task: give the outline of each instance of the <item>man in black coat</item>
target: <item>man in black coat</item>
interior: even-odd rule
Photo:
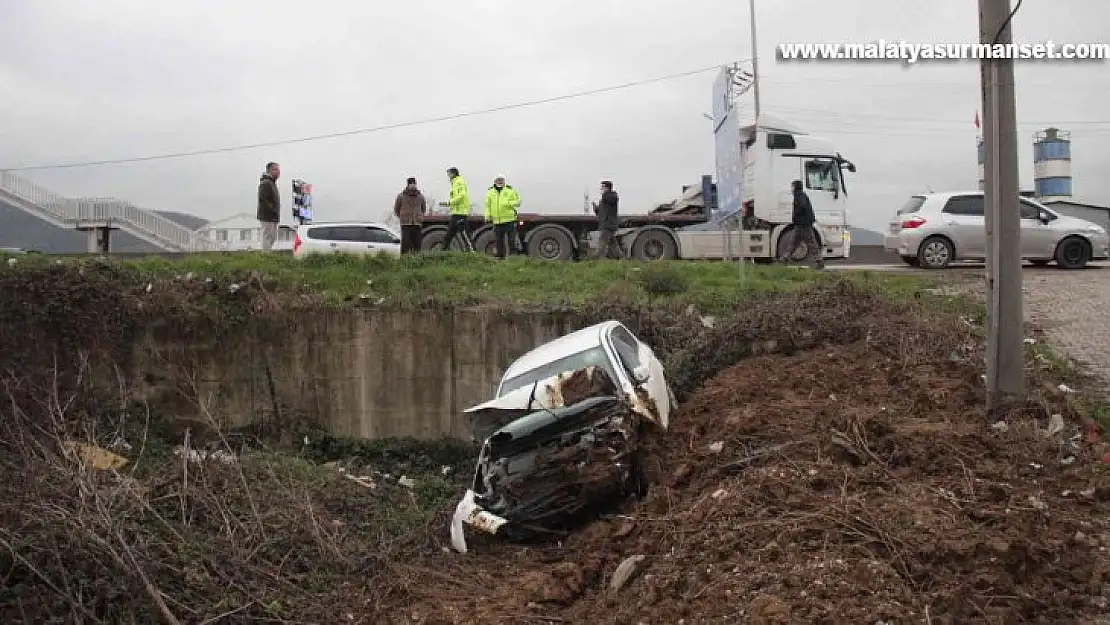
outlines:
[[[268,162],[265,171],[260,178],[258,190],[257,218],[260,223],[262,234],[262,249],[268,251],[272,250],[277,237],[281,203],[277,182],[280,176],[280,167],[278,163]]]
[[[810,200],[804,191],[802,181],[796,180],[792,182],[793,202],[792,229],[784,239],[779,256],[780,262],[787,263],[804,244],[807,254],[804,261],[819,268],[823,268],[824,264],[822,252],[816,236],[815,226],[816,220],[815,213]]]
[[[594,210],[598,218],[599,239],[594,258],[599,259],[605,257],[621,259],[623,255],[615,235],[618,225],[618,212],[619,196],[613,189],[612,181],[602,181],[601,186],[601,197],[599,203],[594,203]]]

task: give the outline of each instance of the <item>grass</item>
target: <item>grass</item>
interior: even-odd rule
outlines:
[[[602,299],[648,304],[667,302],[691,303],[706,311],[727,311],[742,296],[758,293],[792,291],[841,273],[772,266],[746,266],[742,275],[736,263],[679,261],[644,263],[629,261],[551,262],[518,257],[503,262],[484,256],[455,253],[433,253],[401,258],[382,256],[317,255],[298,260],[284,254],[237,253],[195,254],[177,258],[151,257],[103,260],[138,273],[145,279],[207,279],[233,281],[259,274],[280,290],[320,292],[336,302],[357,299],[402,304],[433,301],[452,304],[516,303],[556,306],[572,306]],[[927,286],[927,282],[914,276],[850,272],[852,279],[882,284],[893,293],[906,296]],[[25,266],[46,263],[89,263],[89,259],[22,257],[17,263]]]

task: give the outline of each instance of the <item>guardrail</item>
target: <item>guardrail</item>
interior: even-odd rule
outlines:
[[[0,189],[30,204],[40,211],[67,225],[101,224],[119,228],[171,251],[220,251],[226,249],[225,245],[207,238],[181,224],[154,212],[115,198],[68,198],[35,183],[6,171],[0,171]]]

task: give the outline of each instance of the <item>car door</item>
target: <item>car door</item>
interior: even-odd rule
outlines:
[[[960,258],[986,258],[986,248],[984,199],[981,194],[953,195],[946,203],[941,215],[942,232],[951,237],[955,246],[956,256]]]
[[[302,253],[312,253],[329,252],[333,253],[339,251],[340,243],[335,239],[336,233],[334,232],[335,228],[331,226],[310,226],[306,231],[305,239],[301,242],[304,248]]]
[[[1021,230],[1021,251],[1023,259],[1051,259],[1055,252],[1057,241],[1057,236],[1051,223],[1054,216],[1044,210],[1044,212],[1051,217],[1046,225],[1040,218],[1043,208],[1022,197],[1020,204]]]
[[[385,253],[395,255],[400,255],[401,243],[400,238],[395,234],[386,229],[374,226],[367,226],[364,231],[363,235],[366,241],[368,250],[375,253]]]
[[[363,240],[362,227],[355,225],[330,226],[330,240],[328,244],[332,251],[351,254],[360,254],[366,252],[366,244]]]
[[[635,375],[638,370],[646,372],[649,377],[642,385],[648,396],[654,404],[654,410],[658,415],[658,422],[664,429],[668,427],[671,404],[671,396],[662,365],[650,347],[638,339],[624,326],[618,325],[610,332],[609,339],[628,377],[635,382]]]

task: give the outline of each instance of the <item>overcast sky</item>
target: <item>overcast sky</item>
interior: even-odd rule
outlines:
[[[542,3],[477,0],[388,2],[253,0],[138,3],[131,0],[0,0],[0,167],[132,157],[269,141],[391,124],[560,95],[726,63],[749,56],[747,3],[739,0],[548,0]],[[384,218],[406,176],[417,176],[428,195],[446,198],[445,167],[458,166],[478,194],[501,172],[520,192],[528,212],[581,212],[583,192],[605,177],[616,181],[624,213],[647,211],[714,169],[710,121],[712,71],[697,76],[507,112],[331,140],[155,162],[33,172],[27,176],[70,196],[117,196],[146,207],[190,212],[211,220],[254,209],[257,179],[267,159],[284,165],[283,201],[289,202],[288,178],[301,177],[315,184],[316,219]],[[976,0],[889,1],[867,0],[759,0],[758,19],[764,108],[834,142],[860,168],[850,183],[853,225],[880,228],[911,192],[976,187],[974,118],[979,102],[978,67],[975,61],[921,63],[909,69],[896,62],[808,63],[775,61],[777,43],[894,40],[968,42],[978,39]],[[1110,134],[1110,68],[1106,62],[1022,61],[1017,70],[1023,188],[1032,188],[1031,136],[1050,123],[1072,131],[1076,197],[1110,205],[1110,156],[1105,146]],[[1105,0],[1027,1],[1014,20],[1017,41],[1093,42],[1110,40],[1110,7]]]

